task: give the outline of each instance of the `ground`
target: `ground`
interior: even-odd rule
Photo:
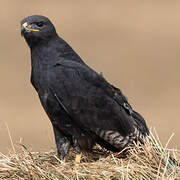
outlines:
[[[179,162],[180,152],[179,150],[172,149],[168,149],[167,146],[163,147],[156,137],[152,133],[147,139],[146,144],[143,146],[138,144],[133,147],[127,147],[126,152],[114,153],[110,152],[97,146],[94,148],[92,153],[83,154],[80,164],[75,164],[74,162],[75,154],[72,150],[67,157],[66,162],[62,162],[57,156],[57,154],[53,149],[49,152],[32,152],[26,148],[26,146],[20,143],[18,146],[20,148],[13,148],[14,150],[7,155],[0,154],[0,179],[46,179],[50,180],[61,179],[102,179],[106,180],[111,179],[115,180],[116,179],[180,179],[180,166]]]

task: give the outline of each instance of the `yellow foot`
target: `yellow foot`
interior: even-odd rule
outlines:
[[[62,160],[61,161],[62,165],[63,164],[67,161],[64,159]]]
[[[82,153],[78,154],[77,154],[75,158],[75,164],[79,164],[82,156]]]

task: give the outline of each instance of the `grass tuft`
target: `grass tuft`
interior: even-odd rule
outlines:
[[[98,146],[94,148],[92,153],[87,153],[83,154],[80,164],[76,165],[74,164],[75,152],[71,149],[65,163],[60,160],[54,150],[47,152],[32,152],[27,149],[25,145],[21,144],[19,145],[20,151],[13,149],[13,152],[9,152],[8,155],[0,154],[0,179],[19,179],[17,180],[25,179],[43,179],[54,180],[65,179],[69,180],[71,179],[84,180],[98,179],[109,180],[128,179],[132,180],[137,179],[169,179],[176,180],[180,179],[180,166],[179,162],[180,152],[179,150],[171,149],[167,148],[168,144],[166,144],[164,148],[159,141],[158,137],[151,134],[148,138],[147,136],[145,145],[136,144],[134,147],[129,147],[123,152],[117,153],[113,153],[105,150]]]

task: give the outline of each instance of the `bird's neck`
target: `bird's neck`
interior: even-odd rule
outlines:
[[[41,82],[47,80],[48,73],[48,69],[50,68],[58,62],[62,60],[67,60],[76,61],[80,63],[84,63],[81,59],[67,43],[62,39],[57,36],[57,39],[56,37],[52,39],[46,43],[42,43],[37,45],[37,46],[30,47],[31,51],[31,68],[32,66],[31,73],[31,81],[33,85],[36,89],[44,89],[44,88]]]
[[[50,65],[51,63],[55,63],[60,60],[63,59],[75,61],[77,61],[81,63],[84,63],[77,53],[67,44],[64,40],[57,36],[55,36],[49,41],[45,43],[40,44],[37,46],[31,47],[31,53],[32,65],[35,63],[36,65],[38,60],[39,61],[38,63],[46,65],[44,64]],[[34,62],[35,60],[36,62]]]

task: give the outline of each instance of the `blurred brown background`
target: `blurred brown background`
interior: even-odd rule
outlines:
[[[10,140],[5,123],[7,123],[14,143],[18,142],[21,137],[24,143],[35,151],[40,150],[44,151],[55,147],[51,125],[39,102],[36,92],[32,87],[29,81],[30,77],[30,55],[29,50],[24,40],[20,35],[20,22],[24,17],[35,14],[47,15],[55,25],[58,33],[62,37],[70,44],[89,65],[99,72],[103,72],[104,76],[113,84],[121,88],[135,109],[144,116],[150,128],[155,127],[163,144],[165,144],[172,133],[175,133],[170,145],[170,147],[180,148],[180,130],[179,132],[180,101],[180,1],[143,1],[129,0],[123,1],[117,0],[111,1],[101,0],[97,1],[93,0],[89,1],[78,0],[78,1],[71,0],[67,1],[63,0],[51,1],[31,1],[13,0],[9,1],[1,0],[0,13],[0,81],[1,85],[0,102],[0,152],[7,152],[10,147]]]

